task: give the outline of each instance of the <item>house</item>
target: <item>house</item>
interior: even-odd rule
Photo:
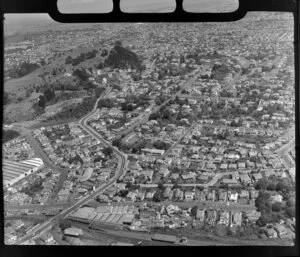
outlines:
[[[136,194],[136,199],[142,201],[144,200],[145,196],[145,192],[143,191],[138,191],[137,196]]]
[[[232,169],[236,170],[237,168],[237,164],[233,163],[231,163],[228,165],[228,169]]]
[[[184,195],[183,191],[181,191],[181,190],[177,188],[175,192],[174,198],[177,200],[182,200]]]
[[[237,171],[235,171],[231,173],[231,179],[236,180],[240,179],[239,178],[239,172]]]
[[[230,218],[230,214],[229,211],[221,211],[220,214],[220,218],[218,224],[223,224],[227,226],[229,225]]]
[[[251,189],[250,191],[250,195],[251,199],[256,199],[258,197],[259,193],[259,191],[254,189]]]
[[[277,234],[276,230],[273,228],[267,228],[266,231],[269,238],[277,238],[278,237]]]
[[[143,170],[142,172],[141,170],[141,175],[144,175],[142,176],[147,177],[151,180],[152,180],[153,175],[154,171],[152,170]]]
[[[272,202],[282,202],[283,198],[283,196],[279,194],[275,194],[277,195],[274,195],[270,197]]]
[[[261,213],[255,210],[250,211],[252,212],[247,212],[246,215],[246,219],[247,217],[248,221],[252,222],[256,222],[259,218],[261,215]]]
[[[166,187],[165,192],[164,190],[164,195],[163,195],[165,199],[167,199],[171,200],[173,196],[173,191],[170,187]]]
[[[243,184],[248,185],[251,183],[251,180],[249,176],[247,175],[249,174],[241,174],[240,176],[240,180]]]
[[[170,215],[174,214],[175,213],[180,211],[180,208],[178,206],[170,204],[170,206],[169,204],[166,208],[167,213]]]
[[[228,195],[228,200],[233,202],[237,202],[238,198],[238,193],[237,192],[235,193],[231,193],[229,190]]]
[[[231,226],[241,226],[242,220],[242,212],[234,212],[233,214],[232,212],[231,219]]]
[[[191,191],[186,191],[185,194],[185,199],[188,201],[192,201],[194,198],[195,193]]]
[[[148,200],[152,200],[155,193],[155,191],[151,192],[149,192],[147,193],[145,198]]]
[[[245,190],[241,190],[239,197],[242,198],[250,199],[249,198],[249,191]]]
[[[133,191],[132,191],[128,193],[126,197],[127,199],[131,201],[135,201],[136,199],[137,193]]]
[[[273,228],[276,230],[277,234],[281,239],[285,239],[288,238],[293,239],[295,238],[295,234],[291,229],[287,227],[282,224],[278,224]]]
[[[227,169],[228,165],[227,163],[223,163],[220,165],[220,169],[223,170]]]
[[[203,222],[205,218],[205,209],[197,209],[196,215],[196,219],[199,219],[200,222]]]
[[[237,185],[238,184],[237,180],[233,179],[224,178],[221,180],[224,185],[229,185],[227,186],[233,185]]]
[[[202,191],[196,190],[195,195],[195,200],[201,201],[205,201],[206,200],[206,196],[204,192],[205,191]]]
[[[212,190],[212,191],[208,193],[207,198],[208,201],[215,201],[216,197],[216,195],[215,190]]]
[[[238,168],[241,169],[245,169],[246,167],[245,163],[243,162],[239,162],[238,164]]]
[[[211,225],[213,225],[216,221],[217,216],[217,212],[214,210],[208,210],[207,213],[206,218],[206,222]]]
[[[170,175],[170,179],[172,179],[177,180],[179,177],[180,176],[179,173],[173,173]]]
[[[165,177],[171,172],[166,168],[161,168],[159,172],[157,173],[160,175],[164,177]]]
[[[223,191],[219,192],[219,199],[217,199],[221,202],[227,202],[227,192],[226,191]]]
[[[265,176],[268,177],[272,175],[276,175],[275,174],[274,170],[265,170],[264,173]]]
[[[257,181],[261,179],[262,179],[262,175],[259,173],[253,173],[252,176],[255,181]]]

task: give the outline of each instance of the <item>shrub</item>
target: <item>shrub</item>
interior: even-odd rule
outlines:
[[[282,204],[279,202],[274,202],[276,203],[272,204],[272,211],[279,212],[282,210]]]

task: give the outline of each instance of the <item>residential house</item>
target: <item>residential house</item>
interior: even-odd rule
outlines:
[[[199,219],[200,222],[204,222],[205,216],[205,209],[197,209],[196,215],[196,219]]]
[[[249,185],[251,182],[251,180],[249,176],[247,175],[249,174],[241,174],[240,177],[240,181],[245,185]]]
[[[195,193],[191,191],[186,191],[185,194],[185,200],[190,201],[192,201],[194,198]]]
[[[235,192],[230,192],[229,190],[228,195],[228,200],[232,202],[237,202],[238,198],[238,193],[237,192],[233,193]]]
[[[253,173],[252,176],[255,181],[257,181],[261,179],[262,179],[262,175],[259,173]]]
[[[227,202],[227,192],[225,191],[219,191],[219,195],[218,198],[220,199],[217,199],[221,202]]]
[[[278,236],[282,239],[286,239],[288,238],[293,239],[295,238],[295,234],[291,229],[287,227],[282,224],[277,224],[274,228],[276,231]]]
[[[230,218],[230,214],[229,211],[221,211],[220,214],[220,218],[218,224],[223,224],[227,226],[229,225]]]
[[[216,197],[216,194],[215,190],[212,190],[212,191],[208,193],[207,198],[208,201],[215,201]]]
[[[133,191],[132,191],[128,193],[126,197],[127,199],[131,201],[135,201],[136,200],[137,192]]]
[[[267,228],[267,230],[266,231],[269,238],[277,238],[278,236],[276,230],[273,228]]]
[[[145,196],[145,192],[143,191],[138,191],[137,196],[136,194],[136,199],[142,201],[144,200]]]
[[[178,187],[175,192],[174,198],[177,200],[182,200],[184,195],[183,191],[181,191]]]
[[[255,210],[250,211],[252,212],[247,212],[246,215],[246,219],[247,217],[248,221],[252,222],[256,222],[259,218],[261,215],[261,213]]]
[[[272,202],[282,202],[283,198],[283,196],[279,194],[274,194],[276,195],[273,195],[270,197]]]
[[[163,195],[165,199],[167,199],[171,200],[173,196],[173,191],[170,187],[166,187],[165,192],[164,190],[164,195]]]
[[[216,222],[217,214],[216,210],[208,210],[207,213],[206,218],[206,222],[211,225],[212,225]]]
[[[149,192],[147,193],[145,198],[148,200],[152,200],[155,193],[155,191],[151,192]]]
[[[235,212],[231,214],[231,226],[241,226],[242,220],[242,212]]]
[[[254,189],[251,189],[250,192],[250,198],[254,200],[258,197],[259,193],[259,191]]]
[[[205,201],[206,199],[206,195],[204,191],[202,191],[196,190],[195,195],[195,200],[200,201]]]

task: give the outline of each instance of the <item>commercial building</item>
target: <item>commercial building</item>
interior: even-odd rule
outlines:
[[[12,185],[27,176],[35,172],[41,168],[43,167],[43,162],[42,160],[38,158],[34,158],[34,159],[18,162],[7,160],[3,160],[2,170],[4,186],[8,187]]]

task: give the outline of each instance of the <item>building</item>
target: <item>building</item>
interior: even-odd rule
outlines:
[[[158,241],[172,243],[176,243],[177,241],[177,237],[175,236],[169,235],[159,234],[155,234],[150,238],[154,241]]]
[[[165,150],[156,149],[152,149],[144,148],[145,149],[141,149],[142,153],[144,154],[148,154],[158,156],[162,156],[164,154]]]
[[[3,160],[2,165],[2,169],[4,186],[8,187],[12,185],[22,179],[38,170],[43,167],[43,161],[39,158],[35,158],[30,160],[19,162],[11,161],[7,160]]]
[[[74,227],[69,227],[71,228],[66,228],[64,231],[64,235],[70,236],[77,237],[81,236],[83,234],[82,229],[81,229]]]
[[[87,181],[91,176],[93,173],[93,169],[90,167],[88,167],[84,172],[80,180],[83,182],[83,181]]]

